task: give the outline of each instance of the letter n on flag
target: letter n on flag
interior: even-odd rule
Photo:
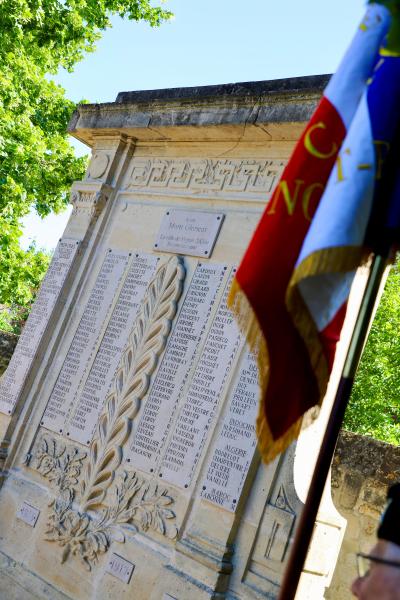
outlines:
[[[386,148],[394,127],[386,117],[388,112],[384,106],[376,107],[389,96],[393,96],[392,106],[400,106],[400,59],[379,54],[390,23],[390,12],[383,6],[371,4],[337,72],[331,79],[318,106],[300,139],[264,212],[236,275],[228,301],[251,348],[257,357],[261,398],[257,427],[259,447],[263,459],[268,462],[287,447],[299,434],[303,416],[309,409],[320,405],[325,393],[346,309],[346,303],[355,271],[365,255],[364,245],[376,181],[379,177],[379,161],[376,140],[380,142],[380,151]],[[382,124],[382,114],[387,120]]]

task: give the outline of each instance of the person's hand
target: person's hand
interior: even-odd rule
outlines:
[[[391,542],[384,540],[379,540],[369,553],[369,571],[362,576],[357,577],[352,584],[351,590],[354,595],[361,600],[400,600],[400,546]],[[374,557],[379,560],[373,561]]]

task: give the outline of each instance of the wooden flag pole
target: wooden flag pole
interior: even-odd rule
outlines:
[[[307,497],[297,528],[290,555],[280,590],[278,600],[294,600],[312,536],[314,525],[336,445],[337,440],[351,392],[357,368],[368,332],[378,292],[385,269],[390,248],[375,255],[371,267],[364,295],[362,300],[337,391],[314,471]]]

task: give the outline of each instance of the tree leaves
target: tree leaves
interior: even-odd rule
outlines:
[[[3,223],[0,215],[0,303],[0,330],[10,331],[19,334],[24,323],[29,313],[29,309],[35,298],[36,292],[49,264],[50,254],[37,250],[33,244],[26,252],[21,249],[18,242],[18,229]]]
[[[93,51],[102,31],[110,26],[109,16],[116,14],[135,20],[144,20],[154,27],[170,17],[170,13],[158,7],[151,7],[149,0],[0,0],[1,41],[0,48],[0,303],[29,306],[48,265],[48,257],[33,248],[25,255],[19,246],[21,218],[34,208],[40,216],[62,211],[68,204],[67,193],[73,181],[81,179],[85,171],[87,159],[75,157],[73,148],[68,141],[66,132],[75,104],[66,98],[63,88],[48,78],[49,74],[55,74],[61,67],[71,70],[87,51]],[[26,265],[33,262],[37,254],[35,276],[29,277]],[[16,282],[27,282],[22,293]],[[4,326],[8,328],[7,317],[3,315]]]
[[[381,301],[375,316],[358,370],[349,405],[344,422],[344,427],[351,431],[371,436],[389,443],[400,444],[400,286],[400,255],[389,275]]]

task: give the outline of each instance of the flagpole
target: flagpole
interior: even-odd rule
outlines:
[[[314,525],[333,456],[337,440],[351,392],[357,368],[368,333],[370,323],[373,313],[377,296],[386,265],[390,249],[390,246],[374,255],[369,275],[350,343],[342,373],[331,412],[322,442],[304,507],[300,517],[288,562],[285,571],[279,594],[278,600],[294,600],[313,532]]]

